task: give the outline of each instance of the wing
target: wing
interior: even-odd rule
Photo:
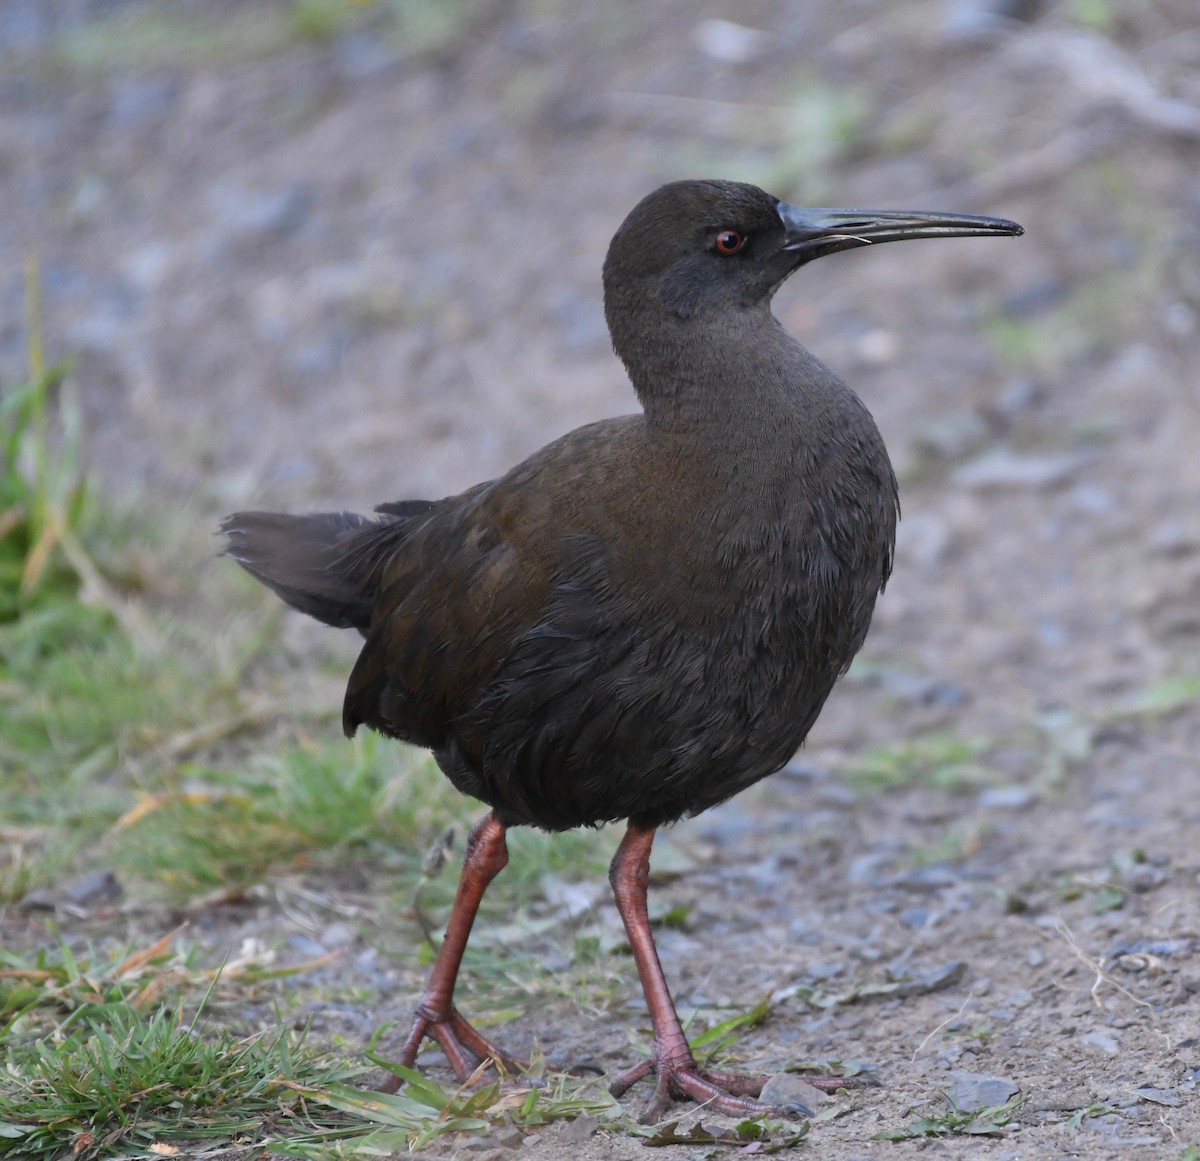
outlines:
[[[404,545],[382,569],[370,632],[349,679],[343,709],[343,725],[349,735],[361,724],[415,744],[436,748],[444,742],[450,722],[466,708],[502,662],[512,640],[537,617],[549,579],[534,553],[522,553],[494,518],[493,483],[435,505],[406,538]]]
[[[342,714],[347,734],[364,725],[436,751],[448,743],[451,723],[470,710],[503,666],[515,642],[540,621],[574,531],[596,514],[579,498],[604,492],[598,483],[626,470],[620,465],[640,438],[641,416],[582,427],[542,449],[505,476],[413,513],[407,505],[386,505],[386,512],[408,516],[406,540],[380,570],[370,633],[349,680]]]

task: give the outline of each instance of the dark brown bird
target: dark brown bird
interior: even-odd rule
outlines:
[[[507,862],[505,830],[523,824],[553,831],[628,819],[609,876],[642,982],[654,1030],[652,1057],[615,1079],[614,1095],[653,1072],[655,1116],[674,1098],[702,1101],[731,1116],[764,1112],[754,1099],[762,1079],[700,1069],[690,1052],[657,957],[645,909],[650,850],[656,827],[713,807],[780,768],[804,741],[828,695],[864,641],[877,595],[890,575],[897,513],[897,485],[881,435],[858,396],[781,328],[769,309],[774,291],[800,266],[822,255],[875,243],[913,238],[1021,234],[1021,227],[1006,220],[961,215],[796,208],[748,184],[688,180],[664,186],[643,199],[617,231],[604,264],[604,304],[611,336],[644,411],[587,425],[551,443],[503,476],[446,499],[383,504],[376,519],[348,514],[239,513],[223,522],[230,556],[292,606],[328,624],[359,629],[367,639],[349,680],[342,715],[347,735],[364,725],[431,751],[454,786],[492,808],[472,832],[448,930],[400,1058],[409,1067],[427,1035],[438,1041],[461,1079],[488,1057],[510,1062],[455,1009],[452,990],[484,889]]]

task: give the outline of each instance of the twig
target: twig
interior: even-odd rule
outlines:
[[[913,1062],[933,1037],[950,1023],[962,1016],[968,1006],[975,997],[972,990],[960,1006],[957,1012],[949,1016],[931,1030],[914,1051],[911,1058]]]
[[[435,935],[432,921],[422,904],[421,897],[424,887],[440,874],[445,864],[447,857],[455,842],[457,828],[452,825],[445,830],[427,852],[423,860],[421,877],[415,885],[412,898],[412,909],[414,917],[432,951],[437,952],[440,945]]]
[[[1055,917],[1055,927],[1079,960],[1095,973],[1095,980],[1090,990],[1094,1003],[1098,1009],[1102,1006],[1098,993],[1102,983],[1107,983],[1138,1005],[1150,1008],[1154,1006],[1135,995],[1105,972],[1098,961],[1089,958],[1079,945],[1070,929],[1060,917]]]

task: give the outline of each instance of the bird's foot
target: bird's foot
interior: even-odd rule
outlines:
[[[402,1066],[413,1068],[421,1045],[427,1037],[436,1041],[444,1052],[460,1081],[468,1081],[482,1064],[491,1061],[508,1073],[522,1072],[529,1066],[495,1046],[475,1028],[451,1005],[443,1015],[422,1004],[418,1006],[411,1029],[401,1051],[399,1061]],[[396,1092],[402,1083],[398,1076],[393,1075],[383,1082],[378,1091],[388,1093]]]
[[[655,1092],[640,1118],[643,1123],[653,1123],[663,1116],[673,1100],[693,1100],[725,1116],[740,1117],[798,1115],[809,1116],[811,1111],[798,1104],[785,1109],[764,1104],[756,1100],[767,1078],[761,1075],[700,1068],[690,1053],[667,1055],[656,1051],[649,1060],[642,1062],[618,1076],[609,1087],[610,1094],[619,1098],[636,1082],[653,1073],[655,1077]]]
[[[801,1071],[795,1074],[801,1080],[824,1093],[833,1094],[842,1089],[850,1090],[855,1089],[880,1087],[882,1082],[874,1075],[863,1071],[852,1076],[841,1076],[829,1074],[811,1074]]]

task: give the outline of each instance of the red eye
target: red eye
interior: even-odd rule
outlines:
[[[716,237],[716,251],[723,255],[733,255],[743,248],[746,239],[742,233],[736,230],[722,230]]]

